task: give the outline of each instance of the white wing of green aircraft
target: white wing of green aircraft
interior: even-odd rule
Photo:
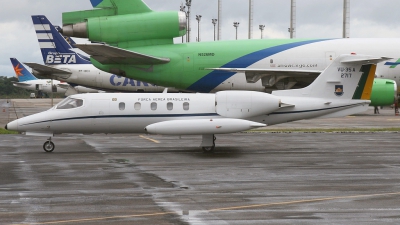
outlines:
[[[66,36],[86,38],[95,43],[76,45],[90,55],[92,63],[98,68],[106,72],[151,83],[158,85],[196,92],[214,92],[224,90],[248,90],[261,91],[277,89],[288,89],[308,86],[338,55],[352,53],[372,55],[382,55],[394,58],[399,58],[400,46],[400,39],[312,39],[248,40],[205,42],[174,44],[172,39],[186,34],[186,13],[173,11],[165,12],[157,12],[152,10],[141,0],[91,0],[94,10],[71,12],[63,13],[63,32]],[[390,68],[400,63],[389,60],[379,64],[375,75],[388,74],[400,74],[400,67]],[[376,84],[384,86],[389,85],[393,94],[388,97],[391,103],[394,98],[394,82],[383,81]]]
[[[54,134],[68,133],[145,133],[167,135],[203,135],[201,147],[206,151],[212,151],[215,146],[215,134],[221,134],[239,132],[254,128],[305,119],[339,117],[366,111],[370,102],[370,97],[376,68],[375,64],[389,59],[382,57],[375,57],[363,55],[343,55],[336,58],[332,64],[310,85],[305,88],[300,89],[273,91],[272,94],[250,91],[222,91],[215,94],[183,93],[131,93],[127,94],[115,93],[85,94],[71,96],[49,110],[13,121],[6,125],[5,129],[24,132],[28,135],[45,136],[50,137],[43,147],[45,151],[54,151],[54,145],[51,138]]]

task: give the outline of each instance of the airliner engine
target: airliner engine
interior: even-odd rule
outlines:
[[[277,110],[280,109],[281,102],[279,98],[273,95],[267,93],[247,91],[221,91],[216,93],[216,112],[220,115],[224,117],[235,118],[240,119],[263,115],[268,114]]]
[[[375,77],[374,82],[372,89],[371,98],[371,106],[385,106],[393,104],[397,98],[397,85],[396,81],[387,79],[382,79],[376,78]]]
[[[111,45],[119,43],[119,47],[127,47],[134,44],[130,42],[141,41],[141,45],[149,45],[156,40],[158,42],[165,40],[171,41],[173,38],[182,36],[186,34],[186,14],[183,12],[176,12],[172,11],[168,12],[153,12],[140,13],[136,14],[116,15],[86,18],[80,22],[75,21],[71,24],[64,24],[62,31],[63,35],[72,37],[87,38],[91,41],[96,42],[105,42]],[[122,42],[126,42],[126,46],[120,46]]]

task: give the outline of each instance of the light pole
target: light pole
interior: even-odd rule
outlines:
[[[234,22],[233,25],[235,27],[236,31],[236,41],[238,38],[238,28],[240,23],[238,22]]]
[[[261,30],[261,39],[263,39],[263,30],[265,29],[265,25],[259,25],[259,29]]]
[[[191,30],[190,23],[190,9],[192,1],[193,0],[186,0],[187,12],[187,18],[188,22],[187,29],[188,30],[187,33],[187,42],[190,42],[190,34]]]
[[[218,19],[212,19],[212,23],[214,26],[214,42],[216,39],[216,26]]]
[[[292,39],[296,37],[296,0],[291,0],[291,9],[290,24],[290,28],[288,28],[288,30],[290,34],[290,38]]]
[[[184,3],[181,3],[180,10],[180,11],[185,13],[186,17],[187,15],[186,8],[187,7],[182,4]],[[184,43],[184,34],[182,37],[182,43]],[[187,18],[186,19],[186,24],[187,22]]]
[[[197,41],[200,42],[200,23],[202,16],[200,15],[196,15],[196,19],[198,22],[198,36]]]
[[[221,28],[222,22],[222,14],[221,16],[222,12],[221,14],[222,10],[222,0],[218,0],[218,38],[216,39],[221,40],[222,38],[221,34],[222,35],[221,29],[223,28]]]

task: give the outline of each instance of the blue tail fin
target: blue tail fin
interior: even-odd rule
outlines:
[[[71,50],[73,48],[44,15],[33,15],[32,19],[37,36],[40,48],[42,53],[43,59],[45,64],[49,65],[70,64],[91,64],[90,59],[82,55]]]
[[[12,64],[17,77],[20,82],[23,82],[33,80],[37,80],[37,78],[26,69],[16,58],[10,58]]]

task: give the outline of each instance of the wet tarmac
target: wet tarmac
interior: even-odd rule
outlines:
[[[400,224],[400,141],[398,132],[336,133],[242,133],[226,135],[218,135],[216,153],[206,154],[198,148],[201,138],[197,136],[117,135],[66,135],[54,138],[56,148],[53,153],[46,153],[41,149],[46,138],[17,135],[0,135],[0,224],[297,224]],[[374,127],[380,124],[384,127],[399,127],[397,119],[390,109],[383,109],[380,116],[367,113],[346,118],[303,121],[292,123],[291,127],[317,127],[324,124],[328,127]],[[24,109],[16,108],[22,114],[27,114]]]

